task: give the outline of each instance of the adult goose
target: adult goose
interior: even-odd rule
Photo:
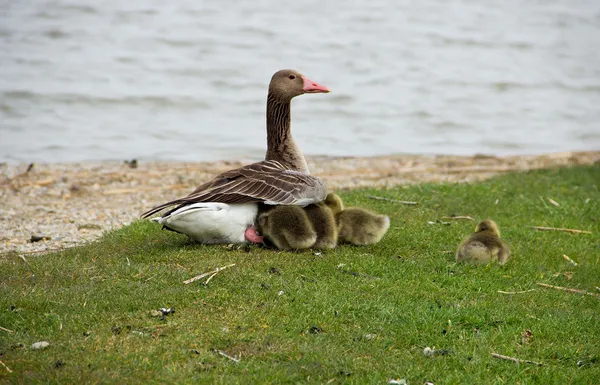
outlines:
[[[291,113],[290,106],[292,98],[307,93],[320,93],[329,92],[328,88],[316,83],[294,70],[281,70],[274,74],[269,85],[267,100],[267,150],[265,160],[223,173],[196,188],[190,195],[157,206],[143,214],[144,218],[151,216],[166,208],[174,207],[161,216],[152,219],[167,228],[187,235],[196,242],[205,243],[223,243],[262,242],[262,237],[256,232],[254,225],[260,203],[270,205],[295,205],[304,206],[324,200],[328,191],[322,180],[310,175],[306,161],[291,135]]]

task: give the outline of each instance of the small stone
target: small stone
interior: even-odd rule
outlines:
[[[167,315],[175,313],[175,308],[172,307],[166,308],[163,307],[159,309],[160,313],[161,311],[163,315]]]
[[[43,235],[36,235],[32,234],[30,240],[31,243],[42,241],[52,240],[51,239],[51,237]]]
[[[365,337],[364,338],[368,340],[372,340],[377,338],[377,334],[367,334],[363,336]]]
[[[32,350],[41,350],[46,348],[51,345],[50,344],[50,343],[46,341],[42,341],[34,343],[33,343],[30,348]]]
[[[133,160],[125,160],[124,163],[128,165],[130,168],[134,169],[138,167],[138,161],[135,159],[131,159]]]
[[[445,349],[433,349],[429,347],[427,347],[423,350],[423,354],[428,357],[439,356],[444,356],[452,354],[452,351]]]

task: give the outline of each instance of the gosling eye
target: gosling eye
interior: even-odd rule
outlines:
[[[297,77],[293,74],[290,74],[288,77],[289,79],[293,80]]]

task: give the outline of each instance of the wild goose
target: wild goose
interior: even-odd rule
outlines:
[[[291,136],[291,117],[290,104],[293,97],[307,93],[327,93],[330,89],[316,83],[294,70],[281,70],[274,74],[269,85],[267,100],[267,151],[265,160],[223,173],[201,185],[188,196],[159,205],[141,215],[145,218],[151,216],[166,208],[177,206],[161,216],[153,219],[165,228],[188,235],[194,241],[202,243],[239,243],[247,241],[258,243],[262,242],[262,238],[253,227],[258,211],[258,203],[269,205],[296,205],[303,206],[321,201],[326,197],[327,189],[322,180],[308,174],[308,168],[304,157]]]
[[[487,264],[494,258],[498,259],[500,265],[506,264],[510,255],[510,251],[508,247],[500,238],[500,232],[496,223],[493,220],[489,219],[480,222],[476,227],[474,233],[460,244],[457,250],[456,259],[459,262],[464,262],[476,264]]]

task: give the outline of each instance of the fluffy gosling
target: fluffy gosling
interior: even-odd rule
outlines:
[[[456,260],[459,262],[464,262],[476,264],[488,264],[492,259],[497,258],[500,265],[505,264],[508,260],[510,253],[508,246],[500,239],[500,232],[496,223],[493,220],[489,219],[480,222],[476,227],[474,233],[460,244],[456,253]]]
[[[292,206],[282,205],[280,206],[275,206],[265,211],[259,213],[257,221],[258,230],[264,238],[274,244],[278,249],[285,250],[305,249],[313,246],[317,239],[317,235],[304,209],[298,206]]]

